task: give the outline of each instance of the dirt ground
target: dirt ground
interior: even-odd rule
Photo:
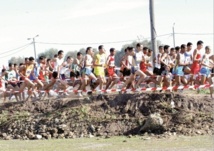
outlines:
[[[5,103],[0,105],[0,138],[5,140],[14,139],[20,139],[24,140],[33,139],[69,138],[92,137],[96,136],[97,137],[102,136],[102,137],[138,135],[149,134],[154,134],[158,137],[164,137],[168,135],[184,135],[188,136],[205,135],[214,135],[213,112],[214,103],[207,94],[203,95],[198,95],[167,93],[147,93],[129,94],[121,94],[92,96],[82,99],[74,99],[71,97],[54,99],[52,98],[47,98],[46,100],[22,102],[13,102]],[[151,115],[155,115],[156,123],[151,122]]]

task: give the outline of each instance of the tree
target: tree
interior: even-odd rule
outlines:
[[[53,48],[49,48],[51,49],[46,50],[43,52],[38,54],[38,57],[43,56],[45,56],[47,58],[53,58],[55,54],[59,53],[58,52],[58,49]]]
[[[8,63],[13,63],[14,65],[14,63],[18,65],[21,63],[24,63],[24,57],[11,57],[8,61]]]
[[[148,47],[150,49],[152,48],[151,41],[147,40],[143,40],[145,41],[136,42],[138,41],[133,41],[132,43],[126,44],[123,45],[120,51],[117,51],[115,55],[115,64],[116,66],[120,66],[120,63],[123,55],[125,54],[124,51],[127,47],[133,47],[135,48],[138,42],[139,43],[143,44],[144,47]],[[160,46],[161,45],[161,41],[157,40],[157,46]]]
[[[64,59],[65,57],[65,59],[69,56],[73,58],[76,58],[77,54],[77,53],[76,49],[75,51],[68,51],[65,56]]]

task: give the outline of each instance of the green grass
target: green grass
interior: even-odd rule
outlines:
[[[192,137],[180,136],[172,136],[168,138],[159,139],[151,137],[151,139],[145,139],[149,136],[140,136],[129,138],[124,136],[119,137],[113,137],[108,139],[100,138],[83,138],[75,139],[41,140],[33,140],[29,141],[13,140],[6,141],[0,140],[0,150],[3,151],[127,151],[158,150],[156,151],[163,150],[183,150],[187,151],[192,150],[212,150],[214,147],[213,140],[213,136],[196,136]]]

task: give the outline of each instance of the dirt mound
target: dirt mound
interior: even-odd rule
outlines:
[[[90,98],[82,100],[72,100],[68,98],[64,99],[51,99],[42,101],[30,102],[7,103],[0,106],[0,139],[31,139],[68,138],[85,137],[102,136],[125,135],[132,135],[146,133],[144,132],[159,134],[170,133],[174,133],[186,135],[201,135],[205,134],[214,135],[214,128],[213,123],[214,117],[212,116],[214,104],[207,96],[186,96],[178,94],[140,93],[142,94],[123,94],[107,96],[108,95],[98,96],[91,96]]]

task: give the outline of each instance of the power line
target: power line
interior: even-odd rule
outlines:
[[[12,53],[5,56],[1,56],[0,58],[5,58],[12,55],[20,52],[21,51],[22,51],[31,45],[31,43],[27,45],[26,44],[24,48],[23,46],[22,48],[17,50],[14,52],[12,52]]]
[[[104,44],[108,44],[119,43],[132,42],[137,40],[138,39],[134,39],[130,40],[118,41],[105,42],[93,43],[63,43],[49,42],[37,42],[35,43],[42,44],[48,44],[63,45],[91,45]],[[169,34],[165,34],[157,36],[155,37],[159,37],[171,35],[171,33]],[[145,38],[142,38],[143,40],[151,38],[149,37]]]
[[[32,43],[27,43],[29,44],[26,44],[22,46],[18,47],[14,49],[8,50],[0,54],[0,55],[4,54],[9,53],[12,51],[14,51],[22,48],[31,44]]]
[[[187,35],[214,35],[214,33],[176,33],[174,34]]]
[[[42,44],[48,44],[63,45],[91,45],[102,44],[100,43],[105,44],[118,43],[131,42],[136,40],[137,39],[133,40],[128,40],[120,41],[110,42],[106,42],[92,43],[60,43],[52,42],[54,43],[48,42],[37,42],[35,43]]]

